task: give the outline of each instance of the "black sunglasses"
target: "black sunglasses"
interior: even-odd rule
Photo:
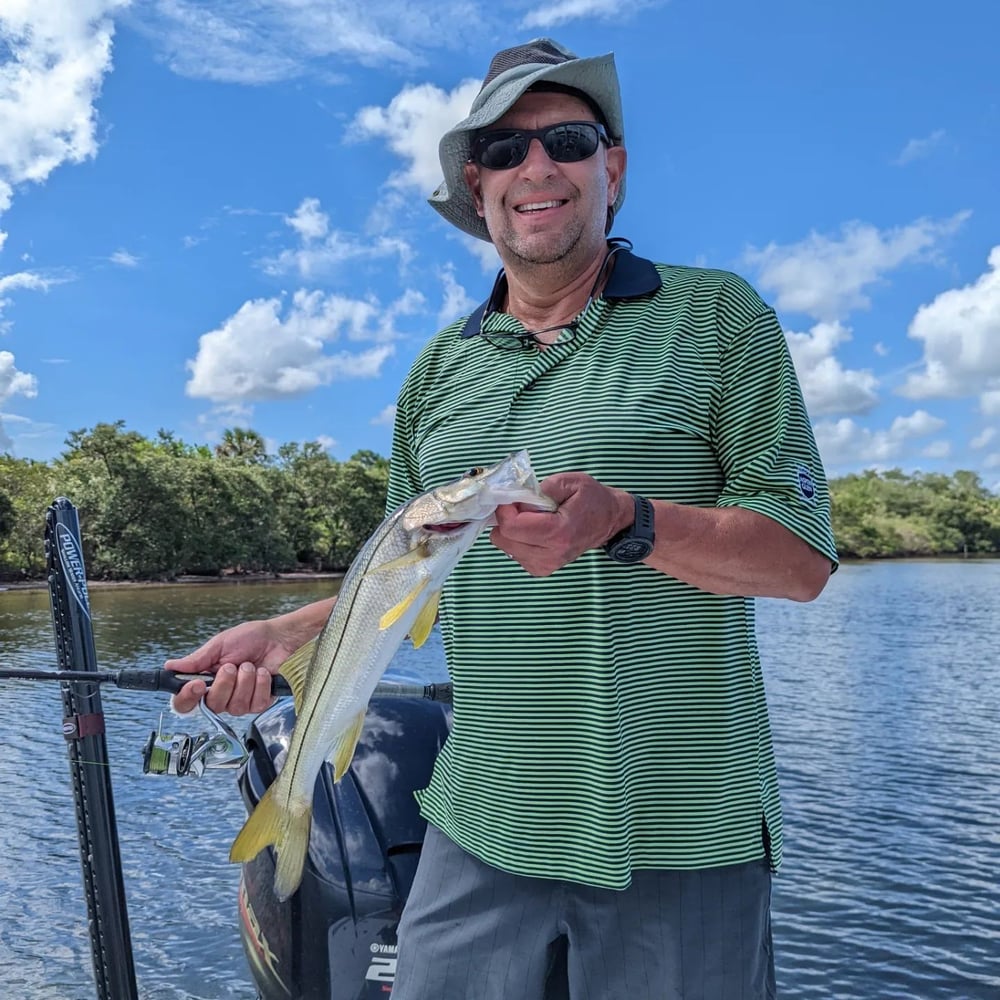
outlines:
[[[569,121],[554,124],[537,130],[517,129],[499,129],[481,133],[472,143],[469,161],[491,170],[503,170],[515,167],[524,161],[532,139],[539,139],[546,153],[553,161],[561,163],[572,163],[584,160],[594,155],[601,141],[610,147],[612,143],[604,126],[596,122],[580,121]]]

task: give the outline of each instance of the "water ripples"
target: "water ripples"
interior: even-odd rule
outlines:
[[[759,603],[759,630],[785,809],[785,865],[775,883],[773,916],[781,1000],[998,1000],[1000,996],[1000,668],[1000,562],[854,564],[841,568],[819,600],[807,606],[769,600]],[[110,689],[102,692],[137,975],[142,1000],[249,1000],[254,994],[239,943],[236,915],[237,868],[226,862],[229,844],[244,819],[242,803],[228,774],[181,780],[141,775],[141,749],[167,698]],[[57,686],[5,681],[0,702],[3,763],[0,890],[0,977],[7,995],[28,1000],[91,1000],[94,994],[72,800]],[[164,658],[187,652],[226,624],[287,610],[331,592],[331,584],[98,590],[91,593],[100,663],[106,669],[159,666]],[[0,593],[0,661],[5,666],[55,666],[47,594]],[[393,669],[412,677],[438,680],[445,674],[437,641],[417,652],[405,645]],[[191,724],[166,715],[163,726],[183,731]]]

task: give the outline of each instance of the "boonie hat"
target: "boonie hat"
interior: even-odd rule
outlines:
[[[465,232],[488,242],[493,242],[484,221],[477,213],[471,194],[464,180],[464,166],[468,160],[472,139],[476,132],[495,122],[506,113],[527,90],[541,81],[578,91],[599,108],[611,139],[617,146],[624,141],[624,133],[619,82],[612,52],[598,57],[580,58],[551,39],[539,38],[522,45],[503,50],[495,55],[469,115],[445,134],[440,141],[439,154],[444,180],[429,198],[429,203],[447,220]],[[624,200],[625,185],[623,177],[610,214],[616,214]]]

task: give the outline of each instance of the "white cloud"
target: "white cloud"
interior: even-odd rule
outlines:
[[[141,258],[123,249],[119,249],[110,255],[109,261],[119,266],[127,268],[136,268],[140,262]]]
[[[0,333],[4,333],[10,326],[10,322],[2,320],[4,311],[11,302],[9,295],[10,292],[21,290],[47,291],[51,285],[57,283],[58,279],[42,276],[34,272],[23,271],[0,276]]]
[[[920,451],[922,457],[934,459],[941,459],[949,457],[952,451],[951,442],[947,440],[939,440],[930,443]]]
[[[329,217],[321,208],[320,199],[313,197],[304,199],[293,215],[284,217],[284,221],[297,232],[304,243],[308,243],[321,239],[329,233]]]
[[[423,306],[423,296],[410,290],[384,309],[375,299],[355,300],[320,292],[297,290],[288,306],[282,298],[249,300],[219,328],[200,337],[197,358],[187,363],[191,376],[186,386],[187,395],[217,402],[242,405],[256,401],[300,396],[337,379],[376,377],[386,359],[394,353],[395,321],[400,315],[411,314]],[[344,340],[370,344],[359,350],[347,346],[333,354],[325,353],[326,344]]]
[[[987,446],[996,437],[996,428],[992,427],[987,427],[970,441],[970,447],[976,451]]]
[[[94,156],[97,150],[95,102],[105,73],[111,69],[111,47],[114,28],[111,15],[125,5],[126,0],[5,0],[0,10],[0,50],[6,50],[6,59],[0,62],[0,214],[8,208],[14,187],[25,182],[43,182],[55,168],[65,162],[78,163]]]
[[[878,402],[878,380],[870,370],[849,370],[844,368],[834,355],[837,345],[851,339],[849,327],[835,323],[818,323],[807,333],[786,332],[786,337],[810,414],[814,417],[836,413],[864,413],[872,409]]]
[[[407,86],[391,100],[387,107],[366,106],[357,113],[349,129],[351,135],[361,139],[382,138],[390,150],[404,161],[403,169],[390,175],[389,187],[415,189],[428,197],[443,179],[438,153],[438,145],[442,135],[467,116],[481,84],[479,80],[465,80],[449,93],[431,84]]]
[[[756,270],[761,288],[776,293],[776,309],[807,314],[821,321],[840,320],[852,311],[870,307],[867,288],[884,280],[884,275],[905,263],[935,261],[938,244],[957,230],[972,213],[963,211],[948,219],[937,221],[922,219],[907,226],[881,231],[870,224],[851,222],[844,225],[838,238],[813,233],[798,243],[786,245],[770,244],[762,249],[751,247],[743,254],[744,263]]]
[[[919,308],[908,329],[909,337],[923,341],[923,370],[911,375],[901,389],[901,394],[913,398],[954,398],[982,392],[981,408],[988,413],[993,405],[993,394],[1000,395],[1000,244],[991,250],[988,259],[989,269],[972,283],[940,294],[930,303]]]
[[[616,0],[556,0],[556,2],[541,6],[524,17],[521,22],[521,27],[546,29],[580,19],[620,19],[622,15],[622,4]],[[638,3],[631,4],[629,10],[633,13],[638,9],[655,5],[650,3]]]
[[[371,420],[371,425],[382,426],[392,426],[395,420],[397,407],[394,403],[383,408],[377,416]]]
[[[472,255],[478,259],[483,273],[494,275],[502,265],[500,258],[493,243],[484,241],[465,234],[455,234],[459,240]]]
[[[180,75],[246,84],[262,84],[314,74],[322,75],[328,82],[340,82],[329,70],[330,61],[356,63],[381,69],[417,66],[422,60],[417,54],[424,47],[457,46],[486,16],[467,0],[453,0],[422,7],[394,0],[225,0],[149,0],[137,9],[134,22],[159,50],[171,69]]]
[[[322,210],[319,198],[306,198],[293,215],[284,217],[286,224],[300,236],[300,247],[282,250],[277,256],[263,259],[262,266],[267,273],[273,275],[295,274],[303,280],[312,281],[331,275],[348,260],[375,259],[397,256],[404,268],[413,257],[412,247],[403,239],[389,236],[359,237],[337,230],[329,230],[329,218]]]
[[[35,376],[18,370],[15,365],[15,357],[10,351],[0,351],[0,406],[4,405],[10,398],[16,395],[32,398],[37,395],[37,380]],[[0,421],[0,453],[10,452],[13,446],[13,442],[4,428],[3,419],[9,420],[16,419],[6,414]]]
[[[445,290],[441,308],[438,315],[438,323],[442,328],[462,316],[467,314],[477,305],[477,301],[470,297],[463,286],[455,280],[453,265],[448,264],[438,272]]]
[[[336,447],[338,442],[330,436],[321,434],[314,439],[315,443],[319,445],[324,451],[330,452]]]
[[[904,166],[916,160],[927,157],[942,143],[946,136],[945,129],[936,129],[928,137],[910,139],[893,162],[896,166]]]
[[[980,412],[985,416],[996,416],[1000,417],[1000,388],[984,391],[980,396],[979,402],[980,406]]]
[[[946,423],[922,410],[918,410],[909,416],[896,418],[887,430],[873,430],[861,426],[848,418],[817,423],[814,428],[816,440],[825,466],[829,469],[847,465],[855,466],[861,463],[872,463],[883,466],[890,466],[904,457],[911,443],[940,431]]]
[[[8,209],[17,186],[28,182],[41,183],[62,163],[79,163],[97,154],[95,103],[105,74],[111,69],[112,13],[122,8],[128,0],[4,0],[0,7],[0,208],[0,216]],[[0,314],[9,302],[3,293],[17,289],[45,289],[53,282],[28,272],[0,275]],[[0,231],[0,250],[8,234]],[[0,320],[0,333],[10,325]]]

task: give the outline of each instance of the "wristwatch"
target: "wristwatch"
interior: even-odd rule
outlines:
[[[654,511],[652,503],[647,499],[636,494],[632,494],[635,506],[635,516],[634,523],[614,536],[605,543],[604,548],[608,557],[617,562],[629,564],[640,562],[652,553],[655,539],[654,526]]]

